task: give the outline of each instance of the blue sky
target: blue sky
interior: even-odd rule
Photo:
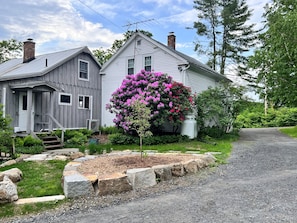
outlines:
[[[178,50],[205,62],[194,50],[194,42],[197,37],[194,30],[185,29],[192,26],[197,17],[197,13],[193,7],[193,0],[83,0],[9,0],[11,1],[1,0],[6,2],[1,4],[0,13],[0,40],[6,40],[12,38],[22,41],[32,37],[36,43],[36,55],[83,46],[87,46],[92,50],[102,47],[109,48],[115,39],[121,39],[124,32],[128,30],[135,30],[136,28],[146,30],[153,34],[153,38],[163,43],[167,44],[167,36],[169,32],[175,32]],[[260,26],[264,5],[271,0],[247,0],[249,7],[254,10],[251,22],[256,23]],[[128,26],[126,25],[147,20],[149,21],[132,25]]]

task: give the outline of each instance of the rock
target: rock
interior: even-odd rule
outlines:
[[[199,158],[201,159],[195,159],[195,161],[197,164],[198,169],[201,169],[207,166],[207,165],[203,158]]]
[[[80,152],[77,152],[70,154],[69,158],[72,160],[80,158],[86,156],[82,153]]]
[[[116,194],[133,190],[133,188],[131,184],[128,179],[127,175],[119,173],[115,173],[110,176],[110,177],[98,180],[98,193],[100,196],[105,195]]]
[[[126,173],[132,185],[133,189],[144,188],[156,185],[156,178],[154,170],[151,168],[138,168],[134,169],[128,169]]]
[[[64,155],[55,155],[53,158],[54,160],[65,161],[69,158],[68,157]]]
[[[178,164],[173,164],[171,168],[172,175],[177,177],[181,177],[185,175],[184,166],[180,163],[176,163]]]
[[[3,175],[8,176],[11,181],[15,183],[16,182],[20,181],[22,178],[23,174],[21,170],[17,168],[13,168],[2,172],[2,174],[5,174]]]
[[[171,166],[169,165],[157,165],[152,167],[156,175],[157,176],[155,177],[161,181],[167,181],[172,179],[172,177]]]
[[[210,153],[205,153],[204,156],[205,154],[204,159],[205,163],[206,161],[206,166],[209,166],[210,164],[214,164],[216,160],[216,158]]]
[[[16,160],[11,160],[7,161],[1,164],[0,167],[10,166],[11,165],[16,164]]]
[[[62,178],[63,187],[66,198],[73,198],[83,196],[94,195],[94,189],[91,182],[85,177],[83,175],[79,174],[70,174],[72,175],[67,175]]]
[[[183,165],[186,172],[187,173],[197,173],[198,170],[197,163],[195,160],[190,160],[185,162],[184,161]]]
[[[4,176],[3,181],[0,182],[0,202],[1,204],[5,203],[9,203],[18,200],[17,187],[9,178],[8,176]]]

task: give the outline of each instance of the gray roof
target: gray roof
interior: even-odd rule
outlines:
[[[23,58],[13,59],[6,62],[0,64],[0,81],[10,80],[15,79],[20,79],[24,78],[35,77],[44,75],[57,67],[61,65],[70,59],[83,52],[90,54],[97,63],[100,68],[101,66],[94,57],[88,48],[86,46],[82,47],[58,52],[52,53],[36,56],[34,60],[23,64]]]

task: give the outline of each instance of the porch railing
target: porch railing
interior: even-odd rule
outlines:
[[[53,116],[49,114],[46,115],[60,128],[58,129],[61,129],[62,130],[61,135],[61,142],[64,143],[64,135],[66,130]],[[50,130],[54,130],[52,128],[52,125],[50,125]]]

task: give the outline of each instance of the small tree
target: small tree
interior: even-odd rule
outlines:
[[[12,129],[10,126],[11,119],[8,117],[4,117],[3,115],[3,111],[2,109],[3,107],[0,103],[0,151],[7,152],[12,148],[12,133],[13,135]]]
[[[127,122],[130,130],[135,130],[138,135],[140,140],[139,145],[140,145],[141,159],[142,161],[143,153],[142,144],[144,136],[145,137],[147,137],[152,135],[152,131],[149,131],[151,125],[149,121],[151,117],[151,112],[149,107],[147,107],[147,104],[143,99],[139,98],[131,102],[131,107],[132,113],[131,111],[131,116],[127,116],[126,119]]]
[[[198,114],[197,121],[201,132],[205,132],[208,127],[215,127],[217,130],[216,135],[220,136],[225,133],[230,132],[233,126],[233,124],[239,112],[240,100],[242,97],[243,87],[235,87],[228,83],[224,83],[214,88],[210,88],[195,97]]]

